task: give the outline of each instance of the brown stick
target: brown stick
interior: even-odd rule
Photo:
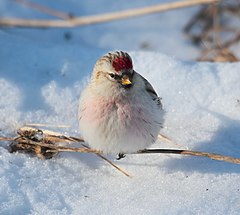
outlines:
[[[135,154],[141,154],[156,153],[160,153],[177,154],[189,155],[196,156],[207,157],[214,160],[223,161],[232,163],[236,164],[240,164],[240,158],[236,158],[228,156],[225,156],[217,154],[205,152],[200,152],[187,150],[183,150],[167,149],[146,149],[138,152]]]
[[[0,141],[13,141],[14,139],[14,138],[0,137]]]
[[[219,33],[220,29],[219,31],[220,27],[219,12],[219,5],[217,4],[212,4],[213,18],[213,33],[214,31],[213,38],[213,45],[215,46],[219,46],[220,42],[220,37]]]
[[[189,7],[201,4],[207,4],[217,2],[220,0],[184,0],[186,1],[175,2],[163,4],[160,4],[148,7],[122,11],[113,13],[109,13],[82,17],[77,17],[70,20],[32,20],[24,19],[10,18],[6,18],[0,19],[0,26],[6,26],[11,27],[9,26],[22,27],[41,27],[45,28],[50,27],[56,27],[58,28],[65,27],[63,28],[70,27],[80,26],[100,23],[123,19],[150,14],[156,13],[164,11],[176,9],[185,7]]]
[[[112,162],[105,157],[98,153],[95,153],[95,154],[107,162],[119,171],[128,177],[130,177],[131,179],[132,176],[120,168]]]
[[[60,18],[64,20],[67,20],[73,18],[70,14],[65,13],[57,11],[47,7],[45,7],[36,3],[30,2],[26,0],[13,0],[16,2],[23,5],[31,8],[46,14]]]
[[[36,123],[28,123],[24,126],[29,127],[29,126],[32,127],[51,127],[64,128],[68,128],[71,126],[67,125],[56,125],[50,124]]]
[[[95,153],[97,156],[101,158],[107,162],[119,171],[128,177],[131,177],[131,175],[130,175],[116,165],[105,157],[99,153]],[[89,147],[83,144],[81,145],[89,149]]]

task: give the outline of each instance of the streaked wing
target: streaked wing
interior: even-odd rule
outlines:
[[[146,90],[150,95],[155,102],[156,100],[157,105],[159,105],[162,110],[162,106],[161,99],[160,96],[159,98],[156,92],[150,83],[142,76],[138,73],[138,74],[144,81]]]

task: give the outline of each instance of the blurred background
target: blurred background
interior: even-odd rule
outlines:
[[[115,1],[103,0],[90,0],[86,1],[72,0],[60,0],[56,1],[42,0],[0,0],[0,19],[10,22],[7,24],[0,21],[1,25],[0,31],[16,36],[48,45],[49,44],[84,46],[102,49],[107,51],[116,49],[136,51],[149,51],[160,52],[184,60],[219,61],[238,61],[240,56],[240,0],[223,0],[216,3],[212,3],[164,11],[146,15],[111,21],[85,25],[81,25],[69,27],[55,27],[57,26],[34,27],[26,26],[20,27],[16,24],[19,19],[30,20],[47,20],[45,21],[57,20],[71,22],[78,18],[117,12],[121,11],[177,2],[181,3],[186,1],[180,0],[143,0],[135,1],[119,0]],[[193,0],[187,2],[199,2]]]

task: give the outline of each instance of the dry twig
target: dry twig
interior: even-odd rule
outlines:
[[[205,45],[200,57],[196,60],[204,61],[223,62],[234,62],[239,60],[234,53],[230,50],[230,46],[236,43],[240,40],[240,35],[239,30],[237,25],[234,29],[234,25],[230,28],[226,25],[236,18],[239,18],[239,13],[240,9],[238,4],[232,2],[225,5],[223,1],[217,4],[213,4],[202,7],[192,18],[186,26],[185,25],[184,31],[196,45]],[[222,36],[227,34],[232,35],[231,39]],[[225,15],[230,12],[232,14]],[[223,32],[226,34],[219,34]]]
[[[107,162],[121,172],[128,177],[131,177],[131,175],[130,175],[124,171],[112,162],[98,152],[94,153],[99,157],[106,161]],[[81,145],[85,147],[88,149],[89,149],[89,147],[83,144]]]
[[[13,18],[4,18],[0,19],[0,25],[8,27],[32,27],[45,28],[49,27],[64,28],[80,26],[100,23],[129,18],[132,17],[141,16],[160,12],[170,10],[186,7],[189,7],[201,4],[207,4],[220,1],[218,0],[184,0],[186,1],[175,2],[155,5],[147,7],[129,10],[122,11],[113,13],[109,13],[82,17],[76,17],[69,20],[33,20]]]
[[[51,127],[64,128],[68,128],[71,126],[67,125],[54,125],[50,124],[36,123],[29,123],[24,126],[37,127]]]
[[[46,14],[60,18],[64,20],[72,19],[74,17],[70,14],[64,13],[65,12],[60,12],[50,8],[40,5],[36,3],[30,2],[26,0],[13,0],[16,2],[23,5],[31,8]]]
[[[187,155],[196,156],[207,157],[211,159],[221,161],[228,162],[236,164],[240,164],[240,158],[236,158],[229,156],[225,156],[213,153],[203,152],[192,151],[188,150],[184,150],[168,149],[145,149],[140,151],[136,153],[139,154],[144,154],[155,153],[159,153],[178,154]]]
[[[201,61],[220,62],[235,62],[239,61],[237,57],[230,51],[226,48],[211,48],[213,49],[209,49],[203,50],[201,56],[196,60]]]

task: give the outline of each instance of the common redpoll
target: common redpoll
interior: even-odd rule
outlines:
[[[89,145],[92,148],[99,150],[104,153],[117,153],[121,154],[135,152],[144,149],[156,141],[159,131],[162,126],[164,113],[160,99],[149,82],[139,74],[133,70],[132,59],[126,52],[118,51],[106,54],[97,61],[93,70],[90,82],[83,91],[80,98],[79,113],[80,131],[84,139]]]

